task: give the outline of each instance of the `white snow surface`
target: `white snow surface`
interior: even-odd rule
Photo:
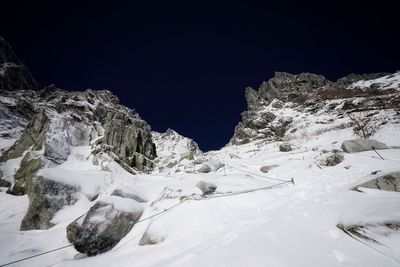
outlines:
[[[95,202],[88,199],[99,193],[98,199],[111,203],[120,210],[144,209],[141,219],[151,216],[179,203],[182,196],[190,198],[174,209],[148,220],[136,224],[127,236],[110,251],[94,257],[83,257],[72,247],[17,263],[13,266],[116,266],[177,266],[279,266],[360,266],[367,267],[400,265],[400,231],[391,230],[383,225],[388,222],[400,222],[400,193],[363,189],[361,193],[350,189],[364,182],[389,172],[400,171],[400,149],[393,148],[378,151],[386,160],[382,160],[372,151],[346,155],[343,162],[333,167],[317,167],[321,149],[339,149],[343,140],[356,138],[350,128],[329,130],[316,135],[317,129],[309,129],[309,134],[294,136],[291,140],[297,148],[290,152],[279,152],[279,143],[267,143],[259,141],[239,146],[230,145],[218,151],[208,152],[206,156],[225,163],[225,167],[207,174],[189,173],[178,173],[166,175],[160,173],[131,175],[110,159],[106,168],[92,165],[89,146],[71,147],[71,153],[63,164],[42,169],[38,174],[50,179],[79,187],[82,195],[74,205],[63,208],[51,221],[57,225],[48,230],[19,231],[19,226],[29,204],[26,196],[15,197],[0,191],[0,243],[4,244],[0,252],[0,265],[15,260],[67,245],[66,226],[89,209]],[[200,191],[195,185],[198,181],[203,180],[217,185],[217,194],[260,188],[281,183],[266,177],[287,180],[294,177],[295,185],[289,183],[276,188],[223,197],[201,200]],[[381,128],[373,137],[394,146],[400,146],[400,126],[389,123]],[[352,238],[336,227],[337,224],[354,225],[367,225],[366,232],[381,244],[365,240],[359,241]],[[131,192],[149,201],[143,204],[110,195],[114,189],[122,189],[127,192]],[[146,231],[161,243],[155,245],[139,246],[139,241]],[[260,173],[260,166],[278,165],[266,174]],[[11,176],[18,159],[7,167]],[[377,170],[381,171],[374,176],[370,173]]]
[[[349,87],[351,88],[368,88],[373,84],[377,84],[379,89],[393,89],[400,90],[400,71],[398,71],[398,72],[381,77],[376,79],[366,80],[361,80],[354,83]]]

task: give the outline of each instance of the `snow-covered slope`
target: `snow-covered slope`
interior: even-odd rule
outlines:
[[[368,80],[361,80],[356,82],[351,85],[350,84],[350,88],[362,88],[362,89],[366,88],[387,89],[391,89],[400,90],[400,71],[398,71],[398,72],[374,79]]]
[[[71,154],[69,160],[58,167],[60,175],[67,179],[73,172],[80,173],[91,172],[93,177],[97,176],[98,185],[102,188],[100,197],[109,195],[116,187],[137,193],[147,201],[142,218],[146,218],[179,203],[185,197],[196,196],[162,215],[136,224],[132,230],[113,250],[95,257],[82,257],[71,247],[19,263],[17,266],[137,266],[366,266],[398,266],[400,259],[400,236],[397,230],[385,227],[385,223],[400,221],[398,206],[400,202],[399,193],[376,190],[355,191],[351,188],[377,176],[399,169],[400,149],[391,149],[378,151],[386,160],[382,160],[373,152],[364,152],[356,154],[345,154],[344,161],[333,167],[319,167],[318,162],[324,150],[338,149],[342,141],[354,137],[350,128],[323,133],[318,136],[298,140],[298,148],[290,152],[279,152],[278,144],[259,141],[240,146],[232,146],[213,152],[213,156],[226,164],[225,170],[204,174],[183,174],[166,176],[158,174],[133,176],[111,161],[107,172],[103,171],[85,159],[89,152],[77,151]],[[84,198],[60,211],[53,220],[56,225],[49,230],[20,232],[17,227],[28,205],[25,197],[10,196],[1,191],[1,241],[4,245],[0,253],[3,263],[66,245],[65,226],[87,210],[93,203]],[[294,177],[295,185],[288,183],[272,189],[202,200],[199,189],[195,185],[200,180],[211,182],[218,186],[217,195],[281,184],[266,177],[288,180]],[[369,225],[368,234],[380,243],[351,237],[338,228],[337,224],[356,225]],[[381,141],[400,144],[400,140],[392,140],[400,130],[397,125],[389,125],[376,132]],[[145,233],[160,244],[139,246],[139,242]],[[267,175],[258,170],[265,165],[276,165]]]
[[[13,182],[25,190],[8,193],[5,187],[0,188],[0,243],[5,244],[0,251],[0,265],[19,260],[14,266],[243,266],[400,266],[400,190],[393,177],[400,171],[400,138],[399,93],[390,89],[378,93],[369,85],[370,90],[350,88],[348,84],[367,83],[364,76],[356,76],[340,81],[352,92],[332,89],[333,84],[321,76],[309,74],[298,75],[279,74],[278,80],[266,83],[260,91],[246,91],[250,110],[243,115],[242,125],[232,142],[219,151],[201,152],[195,142],[171,130],[163,133],[150,132],[150,128],[134,111],[120,105],[108,91],[69,92],[58,90],[3,92],[0,101],[2,125],[0,139],[4,151],[0,168],[1,181]],[[343,152],[343,141],[357,138],[356,121],[368,123],[369,137],[389,145],[388,149],[350,153]],[[365,188],[366,182],[387,176],[386,185],[394,191]],[[201,181],[217,188],[214,193],[205,196],[197,184]],[[157,151],[156,158],[137,155]],[[372,75],[373,79],[393,79],[382,75]],[[34,99],[37,105],[26,105],[26,99]],[[137,169],[144,164],[155,168]],[[291,90],[299,94],[293,97]]]

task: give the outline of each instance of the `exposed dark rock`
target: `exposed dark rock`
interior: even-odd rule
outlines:
[[[2,179],[3,175],[3,173],[0,169],[0,187],[9,187],[11,186],[11,182],[10,182],[6,180]]]
[[[25,151],[32,147],[33,150],[37,150],[42,149],[43,143],[45,139],[45,136],[50,124],[50,120],[44,112],[40,112],[32,118],[30,122],[17,142],[12,146],[3,154],[2,154],[0,158],[0,162],[4,162],[10,159],[21,157]]]
[[[9,91],[18,90],[36,90],[38,87],[37,83],[34,80],[29,70],[23,61],[17,57],[11,48],[11,47],[0,35],[0,90],[5,90]]]
[[[21,162],[20,166],[14,176],[14,185],[8,189],[7,193],[14,195],[23,195],[27,193],[32,182],[33,177],[42,165],[42,160],[39,158],[32,157],[30,153],[27,153]]]
[[[342,162],[344,159],[343,153],[341,151],[337,150],[332,150],[332,152],[327,153],[322,156],[324,157],[320,160],[319,164],[323,166],[335,166]]]
[[[75,193],[77,192],[77,188],[49,180],[42,177],[36,177],[36,176],[30,179],[28,190],[28,194],[30,202],[28,210],[22,221],[20,229],[23,230],[47,229],[53,226],[53,225],[50,221],[59,210],[66,205],[71,205],[76,202]]]
[[[250,87],[247,87],[245,90],[245,96],[249,110],[253,110],[256,109],[261,106],[261,99],[260,99],[257,91]]]
[[[290,98],[294,100],[300,99],[302,94],[306,94],[317,90],[325,87],[331,84],[331,82],[322,76],[308,73],[303,73],[296,75],[291,74],[282,72],[276,72],[274,77],[267,82],[263,82],[260,87],[258,92],[261,99],[269,103],[274,99],[278,99],[286,101]]]
[[[67,238],[74,246],[77,251],[87,254],[89,256],[93,256],[107,251],[113,248],[131,229],[140,217],[142,215],[142,211],[136,211],[128,212],[119,210],[114,207],[113,204],[99,201],[88,211],[88,213],[72,222],[67,228]]]
[[[120,159],[130,167],[135,168],[141,171],[149,171],[154,167],[152,161],[156,156],[156,148],[153,142],[149,125],[144,121],[137,117],[133,116],[132,117],[124,113],[116,111],[109,111],[104,121],[103,125],[105,132],[102,141],[106,147],[109,147],[110,151],[117,155]]]
[[[288,152],[292,150],[292,145],[289,143],[285,143],[287,142],[280,144],[279,149],[279,151],[284,152]]]

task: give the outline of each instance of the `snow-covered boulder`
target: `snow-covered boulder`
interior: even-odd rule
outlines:
[[[320,165],[323,166],[335,166],[342,162],[344,159],[343,153],[341,151],[337,150],[332,150],[332,151],[327,153],[323,153],[322,157],[319,162]]]
[[[370,139],[354,139],[352,140],[346,140],[342,143],[341,148],[344,151],[348,153],[355,153],[365,151],[369,151],[375,149],[388,149],[388,146],[385,144],[376,140]]]
[[[196,185],[196,187],[197,187],[202,191],[203,195],[207,195],[211,194],[215,192],[217,188],[217,186],[211,183],[203,181],[199,181]]]
[[[210,166],[206,164],[205,164],[203,165],[202,165],[198,171],[198,172],[203,173],[208,173],[212,171],[210,170],[212,170]]]
[[[109,197],[101,200],[91,207],[89,211],[84,215],[67,226],[67,238],[74,246],[77,251],[87,254],[89,256],[93,256],[107,251],[113,248],[132,228],[142,215],[143,209],[142,205],[131,199],[114,196]]]

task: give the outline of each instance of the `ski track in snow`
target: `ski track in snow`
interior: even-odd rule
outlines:
[[[105,197],[115,188],[130,188],[148,200],[142,219],[178,203],[178,196],[201,193],[195,186],[199,180],[211,181],[218,186],[217,192],[238,191],[272,185],[277,182],[237,170],[263,175],[259,170],[262,165],[279,165],[264,175],[287,180],[294,177],[296,186],[289,184],[280,188],[200,201],[188,200],[174,210],[134,226],[130,233],[112,250],[95,257],[80,257],[73,247],[15,264],[10,266],[143,266],[231,266],[393,266],[399,266],[400,256],[400,232],[389,236],[377,235],[384,247],[369,242],[374,249],[351,238],[335,226],[339,223],[365,223],[395,220],[400,221],[400,193],[386,192],[371,189],[358,192],[349,189],[378,176],[371,175],[371,171],[381,170],[379,175],[400,169],[400,149],[391,149],[378,151],[386,160],[379,159],[375,153],[370,151],[354,154],[345,154],[345,160],[335,167],[317,167],[320,151],[312,151],[313,147],[338,148],[343,140],[354,138],[351,129],[326,132],[314,140],[299,141],[300,146],[292,152],[279,152],[276,143],[258,147],[256,142],[240,146],[228,146],[218,151],[209,152],[214,158],[226,163],[225,174],[223,169],[206,174],[178,174],[170,175],[156,174],[131,176],[115,163],[110,161],[108,168],[113,172],[102,171],[99,167],[91,165],[90,150],[84,147],[75,150],[64,164],[44,171],[50,178],[66,182],[72,175],[74,185],[83,186],[83,193],[77,203],[60,211],[52,221],[57,224],[49,230],[19,231],[19,226],[29,204],[27,196],[15,197],[0,191],[0,264],[69,244],[66,238],[65,227],[77,217],[87,211],[94,202],[90,202],[86,196],[100,192],[100,198]],[[157,245],[139,247],[138,243],[146,228],[153,234],[165,240]],[[393,135],[399,132],[397,127],[388,126],[377,133],[381,141],[393,142]],[[172,199],[160,199],[160,195],[167,186]],[[241,159],[232,159],[231,154],[240,155]],[[73,176],[86,173],[91,175]]]

